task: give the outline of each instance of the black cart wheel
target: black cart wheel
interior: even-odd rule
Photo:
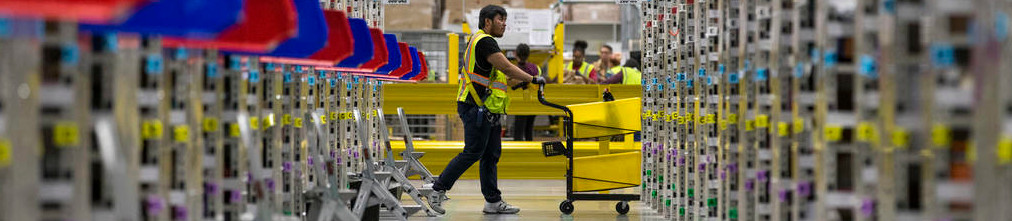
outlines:
[[[561,202],[559,208],[561,212],[568,215],[572,213],[574,211],[574,207],[572,201],[566,200],[562,202]]]
[[[630,211],[630,207],[627,201],[621,201],[616,204],[615,208],[618,213],[624,215],[626,214]]]

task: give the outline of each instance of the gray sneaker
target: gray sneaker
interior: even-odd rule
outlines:
[[[483,211],[486,214],[515,214],[519,213],[520,209],[505,202],[501,200],[499,202],[493,203],[487,203],[486,201]]]
[[[441,214],[445,214],[445,210],[442,207],[442,203],[446,197],[446,190],[434,190],[428,194],[427,199],[429,207],[435,212]],[[421,188],[432,188],[433,184],[424,184]]]

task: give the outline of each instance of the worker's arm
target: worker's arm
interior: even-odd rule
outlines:
[[[510,78],[520,80],[526,82],[531,82],[534,77],[528,74],[515,65],[509,62],[502,52],[497,52],[488,56],[488,60],[493,66],[497,70],[499,70],[505,74]]]
[[[620,73],[615,74],[606,80],[600,83],[603,84],[617,84],[622,82],[623,76],[623,72],[618,72]]]

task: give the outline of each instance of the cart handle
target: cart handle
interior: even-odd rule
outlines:
[[[570,119],[573,117],[571,110],[567,107],[553,103],[550,102],[546,100],[544,96],[544,92],[545,84],[539,84],[538,87],[539,87],[537,95],[540,103],[547,106],[558,109],[563,110]]]

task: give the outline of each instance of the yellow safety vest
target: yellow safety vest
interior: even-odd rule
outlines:
[[[610,71],[615,74],[622,73],[623,77],[622,84],[629,85],[641,85],[641,77],[642,73],[636,69],[628,67],[619,66],[617,67],[613,67]]]
[[[485,107],[489,112],[499,114],[505,114],[510,103],[510,99],[506,93],[507,83],[507,79],[504,74],[494,69],[491,72],[491,79],[475,73],[477,66],[477,58],[475,48],[478,42],[483,38],[492,36],[486,34],[482,30],[470,36],[468,45],[465,51],[466,56],[464,62],[465,66],[460,69],[464,77],[459,84],[460,86],[458,90],[457,101],[465,102],[469,93],[477,105]],[[483,101],[476,91],[472,83],[481,85],[491,89],[490,95]]]
[[[590,72],[594,70],[594,66],[588,63],[584,62],[582,62],[582,64],[577,73],[585,77],[590,77]],[[572,70],[574,66],[574,62],[571,62],[565,66],[569,69],[566,70]]]

